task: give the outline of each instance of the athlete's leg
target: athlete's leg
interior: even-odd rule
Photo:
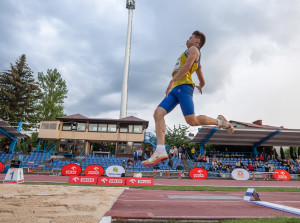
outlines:
[[[160,107],[157,107],[153,115],[154,116],[155,124],[156,133],[157,141],[157,145],[165,145],[165,136],[166,126],[165,122],[164,117],[167,113],[167,112],[164,108]]]
[[[192,115],[188,115],[184,116],[187,123],[192,126],[211,125],[218,125],[218,120],[204,115],[197,116],[194,114],[190,114]]]

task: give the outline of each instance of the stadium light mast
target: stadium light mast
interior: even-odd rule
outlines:
[[[129,10],[128,17],[128,22],[127,39],[126,46],[125,57],[124,72],[122,90],[121,101],[120,118],[123,118],[127,116],[127,102],[128,96],[127,98],[128,90],[128,77],[129,67],[130,57],[131,39],[132,19],[133,8],[134,10],[135,8],[135,0],[127,0],[126,4],[126,8]]]

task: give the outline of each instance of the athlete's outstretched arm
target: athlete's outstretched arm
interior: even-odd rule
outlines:
[[[196,71],[198,79],[199,79],[199,86],[196,86],[201,94],[202,94],[202,88],[204,87],[205,83],[205,81],[201,67],[201,64],[200,64]]]
[[[166,91],[166,97],[168,97],[168,95],[172,88],[174,84],[174,82],[178,80],[184,76],[191,68],[193,64],[199,56],[200,55],[199,51],[196,47],[192,46],[194,47],[189,48],[187,52],[187,59],[184,65],[183,65],[172,79],[170,82],[168,87]]]

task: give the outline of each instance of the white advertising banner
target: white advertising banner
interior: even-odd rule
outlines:
[[[231,177],[236,180],[248,180],[250,176],[248,171],[244,169],[238,168],[236,169],[234,169],[231,174]]]
[[[109,166],[106,170],[105,172],[108,177],[121,177],[124,172],[125,175],[125,171],[123,167],[119,166],[118,166],[112,165],[114,166]]]

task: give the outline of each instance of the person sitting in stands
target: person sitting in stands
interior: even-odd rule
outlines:
[[[230,163],[228,167],[228,169],[231,173],[234,169],[234,166]]]
[[[222,169],[223,171],[227,171],[228,167],[228,163],[226,163],[222,165]]]
[[[291,166],[287,168],[287,172],[291,174],[296,174],[296,172],[294,168],[294,165],[292,164],[293,165],[289,165]]]
[[[245,167],[243,162],[240,162],[240,168],[245,169]]]
[[[201,154],[199,154],[197,161],[197,162],[201,162],[202,158]]]
[[[177,172],[178,171],[184,172],[183,166],[181,166],[180,162],[176,168]]]
[[[128,167],[129,165],[133,165],[133,163],[131,159],[128,159],[127,163]]]
[[[238,160],[236,162],[236,168],[240,168],[241,166],[241,162],[242,161]]]
[[[260,153],[259,160],[264,161],[264,158],[262,154],[261,155]]]
[[[249,160],[248,165],[248,170],[251,171],[255,171],[256,169],[252,167],[251,163],[250,162]]]
[[[267,161],[264,163],[265,172],[270,172],[270,167]]]
[[[254,159],[255,161],[259,161],[259,157],[256,155]]]
[[[121,165],[125,170],[126,168],[127,164],[126,166],[126,162],[127,161],[123,160]]]
[[[207,157],[206,155],[206,162],[209,163],[209,159],[210,160],[208,155]]]

